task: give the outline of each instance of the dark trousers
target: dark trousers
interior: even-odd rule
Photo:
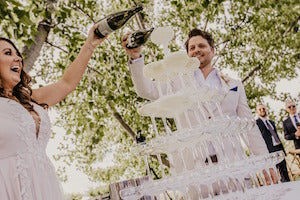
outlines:
[[[290,180],[289,176],[288,175],[288,171],[286,165],[286,163],[285,158],[284,160],[276,165],[276,166],[280,173],[281,178],[281,182],[289,182]]]

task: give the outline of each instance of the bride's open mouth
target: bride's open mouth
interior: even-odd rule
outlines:
[[[16,72],[18,73],[20,68],[20,66],[12,66],[10,69],[11,71]]]

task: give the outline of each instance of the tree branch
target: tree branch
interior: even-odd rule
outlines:
[[[230,42],[230,39],[226,39],[228,40],[225,40],[217,44],[215,44],[215,48],[216,47],[220,45],[225,43]]]
[[[24,66],[24,70],[27,72],[29,72],[32,68],[35,62],[39,56],[43,45],[47,38],[50,31],[50,27],[48,26],[43,25],[43,23],[48,23],[47,20],[44,20],[39,23],[38,28],[37,28],[39,33],[34,36],[34,42],[30,47],[26,46],[24,46],[22,53],[24,56],[25,54]]]
[[[51,17],[48,19],[43,19],[43,20],[39,22],[38,29],[37,27],[38,32],[34,37],[34,42],[30,47],[28,46],[24,46],[22,53],[25,57],[24,62],[24,71],[29,72],[32,68],[35,62],[39,56],[44,43],[47,39],[50,31],[52,27],[51,23]],[[54,4],[58,1],[56,0],[47,0],[46,5],[46,10],[48,10],[52,14],[55,10]]]
[[[243,83],[253,75],[255,71],[259,70],[261,68],[261,64],[260,64],[252,70],[246,77],[242,79],[242,83]]]
[[[138,13],[136,16],[137,22],[140,30],[141,29],[145,29],[146,28],[144,22],[142,18],[141,13]]]
[[[63,48],[60,47],[53,44],[47,41],[49,40],[46,40],[45,42],[45,43],[60,50],[68,54],[68,51],[63,49]]]
[[[209,15],[207,15],[207,16],[203,30],[206,31],[207,26],[209,18]]]
[[[77,2],[75,2],[71,4],[75,6],[75,8],[76,8],[82,12],[84,14],[94,23],[95,23],[95,20],[87,13],[79,6],[75,3]]]
[[[298,16],[298,18],[294,21],[292,23],[288,29],[284,32],[283,36],[290,32],[291,30],[297,23],[300,19],[300,16]]]
[[[114,116],[119,122],[122,126],[130,135],[134,140],[135,142],[136,138],[136,134],[123,119],[116,109],[111,103],[110,101],[108,104],[112,111]]]

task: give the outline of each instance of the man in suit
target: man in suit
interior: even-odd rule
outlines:
[[[256,123],[259,127],[260,131],[270,153],[277,151],[283,150],[285,152],[284,148],[281,142],[277,133],[277,130],[274,121],[270,120],[267,115],[267,111],[266,107],[262,104],[258,104],[256,108],[256,111],[259,117],[256,121]],[[276,166],[280,173],[282,182],[286,182],[290,181],[287,170],[285,158],[283,161],[276,165]],[[271,170],[271,176],[274,175],[274,173],[273,175]],[[273,181],[274,183],[274,178]]]
[[[289,100],[289,101],[286,102],[286,109],[289,114],[289,117],[283,121],[283,124],[284,136],[286,140],[292,140],[294,141],[294,145],[296,149],[300,149],[300,115],[298,112],[297,114],[296,106],[295,102]]]

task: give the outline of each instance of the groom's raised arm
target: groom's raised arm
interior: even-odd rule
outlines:
[[[129,56],[129,60],[128,64],[131,75],[131,78],[133,82],[136,92],[139,96],[147,99],[154,100],[158,98],[159,96],[157,87],[155,83],[151,80],[144,76],[143,70],[144,68],[144,57],[141,53],[141,46],[136,48],[130,49],[126,48],[127,41],[128,35],[131,33],[127,33],[122,39],[122,45],[125,50],[126,54]]]

